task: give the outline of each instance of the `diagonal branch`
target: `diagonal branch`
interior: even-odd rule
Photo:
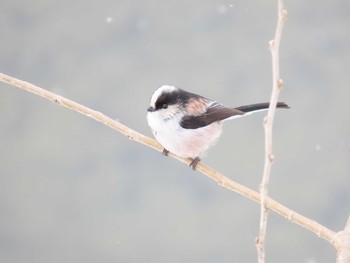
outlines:
[[[268,214],[267,200],[268,196],[268,187],[274,156],[272,152],[272,131],[276,107],[278,100],[279,94],[283,84],[282,78],[280,80],[279,59],[279,48],[284,24],[287,18],[287,11],[284,9],[283,0],[278,0],[278,19],[274,39],[269,42],[269,46],[272,57],[272,76],[273,86],[268,113],[264,120],[265,138],[265,163],[262,181],[260,187],[261,205],[260,214],[259,235],[256,242],[258,254],[258,262],[261,263],[265,262],[265,246],[264,246],[266,234]]]
[[[0,73],[0,81],[19,88],[45,98],[59,105],[80,113],[101,123],[114,129],[127,137],[131,140],[138,142],[161,152],[163,148],[156,141],[144,135],[139,133],[116,121],[99,112],[82,105],[51,92],[43,89],[32,84],[12,77],[4,74]],[[312,220],[297,213],[283,205],[272,199],[267,196],[266,203],[266,207],[284,217],[289,221],[299,225],[326,240],[333,245],[336,243],[336,233],[331,230]],[[259,193],[228,178],[203,163],[199,163],[195,169],[218,183],[222,187],[240,194],[260,204],[260,197]],[[172,154],[168,155],[184,163],[189,164],[191,160],[178,157]]]

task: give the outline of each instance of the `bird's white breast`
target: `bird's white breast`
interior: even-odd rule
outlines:
[[[178,113],[171,118],[165,121],[159,114],[161,113],[157,112],[149,112],[147,115],[148,123],[157,141],[166,149],[179,156],[192,158],[201,157],[208,148],[213,145],[221,134],[222,129],[222,125],[220,122],[216,122],[204,127],[196,129],[184,129],[179,124],[183,115]]]

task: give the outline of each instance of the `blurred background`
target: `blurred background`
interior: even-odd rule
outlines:
[[[0,83],[0,262],[257,262],[255,239],[258,235],[259,205],[233,192],[227,191],[208,178],[171,158],[165,158],[160,153],[133,142],[109,128],[81,115],[14,87]],[[197,0],[153,1],[103,1],[6,0],[1,3],[0,30],[2,35],[0,45],[0,72],[32,83],[99,111],[142,133],[151,136],[145,117],[150,97],[155,89],[164,84],[171,84],[232,106],[269,101],[272,86],[271,63],[268,41],[273,37],[276,25],[277,1]],[[281,48],[281,75],[285,85],[279,100],[289,103],[291,110],[279,110],[275,119],[273,148],[276,159],[271,175],[270,196],[285,205],[337,232],[343,228],[350,212],[350,107],[349,103],[350,63],[350,1],[312,1],[284,1],[289,15],[283,34]],[[263,112],[252,116],[226,123],[220,142],[208,152],[204,162],[236,181],[257,190],[262,176],[264,156]],[[327,242],[274,213],[270,213],[267,237],[267,262],[335,262],[335,251]]]

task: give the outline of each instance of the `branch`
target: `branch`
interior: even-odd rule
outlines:
[[[335,245],[337,253],[337,256],[336,263],[349,263],[350,261],[350,215],[345,226],[344,230],[337,233],[337,242]]]
[[[29,83],[4,74],[0,73],[0,81],[19,88],[45,98],[59,105],[80,113],[86,116],[104,124],[119,132],[127,137],[131,140],[138,142],[154,149],[160,152],[163,150],[159,143],[154,140],[135,131],[97,111],[96,111],[70,100]],[[336,233],[331,230],[312,220],[299,214],[268,197],[266,199],[266,207],[284,217],[291,222],[295,223],[312,232],[318,236],[326,240],[333,245],[336,243]],[[232,180],[226,177],[203,163],[199,163],[195,169],[218,183],[222,187],[240,194],[260,204],[260,197],[259,193]],[[189,164],[192,160],[181,158],[170,153],[168,154],[183,163]]]
[[[274,39],[269,42],[269,46],[272,57],[272,74],[273,86],[268,113],[264,120],[265,140],[265,160],[263,176],[260,188],[261,203],[260,210],[260,214],[259,235],[256,241],[258,256],[258,263],[265,263],[265,246],[264,246],[266,234],[268,214],[267,204],[269,179],[274,158],[272,151],[272,130],[276,107],[280,91],[283,83],[280,78],[279,61],[279,48],[284,24],[287,18],[287,11],[284,9],[283,0],[278,0],[278,19]]]

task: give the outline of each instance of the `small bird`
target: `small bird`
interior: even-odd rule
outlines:
[[[193,93],[188,92],[174,86],[167,85],[163,85],[154,92],[151,99],[147,114],[148,123],[156,140],[164,147],[163,154],[166,155],[170,152],[182,157],[192,159],[190,166],[194,171],[206,151],[215,143],[220,136],[222,131],[223,121],[245,116],[252,113],[268,109],[270,103],[261,103],[233,108],[227,107],[215,101]],[[287,104],[283,102],[277,102],[277,108],[290,108]]]

